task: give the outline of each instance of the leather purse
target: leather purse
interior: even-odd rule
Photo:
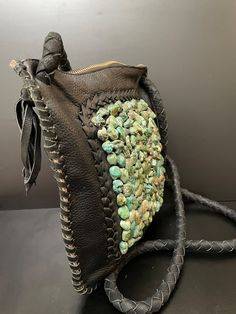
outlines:
[[[44,148],[48,156],[59,190],[61,214],[61,229],[67,255],[72,274],[72,280],[75,290],[80,293],[91,293],[105,278],[105,290],[109,299],[118,310],[124,313],[156,313],[168,300],[178,280],[184,261],[185,250],[209,253],[228,253],[236,250],[236,240],[221,241],[193,240],[186,240],[184,204],[183,199],[200,204],[225,216],[236,222],[236,215],[233,210],[180,187],[179,176],[173,160],[166,155],[167,147],[167,124],[166,115],[160,95],[155,86],[147,77],[147,69],[145,65],[132,66],[113,61],[103,63],[72,71],[59,34],[51,32],[46,36],[41,60],[29,59],[19,61],[13,60],[10,65],[24,81],[20,98],[16,105],[17,120],[21,131],[21,156],[23,164],[24,183],[27,193],[35,182],[41,166],[41,130],[44,138]],[[121,269],[130,259],[145,252],[160,250],[173,250],[173,256],[164,279],[152,296],[143,301],[128,300],[117,288],[116,279]],[[167,189],[173,192],[177,224],[176,240],[159,240],[143,242],[142,238],[157,213],[164,208]]]

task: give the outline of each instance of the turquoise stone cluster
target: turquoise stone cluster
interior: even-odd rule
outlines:
[[[118,207],[118,214],[120,218],[120,226],[122,229],[122,239],[119,245],[121,253],[125,254],[132,245],[142,237],[144,228],[151,223],[154,215],[160,208],[163,202],[163,196],[165,176],[164,160],[161,154],[162,146],[160,142],[160,136],[158,128],[154,120],[156,116],[144,100],[139,100],[133,99],[125,102],[118,101],[105,107],[101,107],[91,119],[94,124],[98,127],[97,136],[102,142],[102,148],[107,154],[107,160],[110,166],[109,171],[110,175],[113,180],[113,189],[116,194],[116,200]]]

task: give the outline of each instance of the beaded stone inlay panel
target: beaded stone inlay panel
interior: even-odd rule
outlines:
[[[113,189],[116,194],[118,209],[118,214],[120,218],[120,226],[122,229],[122,240],[119,245],[121,253],[125,254],[132,245],[142,237],[144,228],[152,222],[153,216],[160,208],[163,201],[163,197],[165,176],[164,159],[161,154],[162,146],[160,142],[160,136],[158,128],[154,120],[156,116],[145,101],[133,99],[125,102],[118,101],[98,110],[91,121],[98,127],[97,137],[102,141],[102,148],[107,154],[107,160],[110,165],[109,172],[113,180]]]

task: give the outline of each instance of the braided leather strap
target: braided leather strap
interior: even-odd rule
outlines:
[[[173,161],[167,156],[168,165],[170,166],[172,181],[171,186],[174,192],[175,198],[175,203],[177,219],[177,235],[176,240],[169,240],[171,239],[148,241],[139,245],[131,251],[127,258],[119,268],[105,279],[104,288],[109,299],[113,306],[123,313],[136,314],[153,313],[158,312],[161,308],[168,300],[174,288],[179,277],[182,266],[183,267],[185,250],[189,252],[199,252],[216,254],[234,252],[236,251],[236,239],[221,241],[193,240],[185,240],[185,216],[182,196],[198,204],[206,205],[210,210],[223,215],[236,223],[236,212],[233,210],[216,202],[199,195],[193,193],[185,189],[181,189],[180,186],[178,171]],[[134,257],[143,253],[160,250],[173,250],[173,257],[167,271],[167,273],[160,286],[152,296],[143,301],[136,301],[125,298],[119,290],[116,283],[116,280],[121,269]]]
[[[160,132],[161,138],[161,143],[163,147],[162,149],[162,153],[165,158],[166,154],[168,141],[168,125],[165,108],[164,107],[160,94],[156,87],[151,80],[145,77],[140,82],[145,91],[148,95],[150,99],[151,103],[151,105],[157,114],[158,128]]]

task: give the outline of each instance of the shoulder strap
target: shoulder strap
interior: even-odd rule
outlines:
[[[176,216],[176,225],[177,227],[176,240],[170,240],[172,239],[148,241],[140,244],[135,247],[128,253],[127,257],[117,269],[105,279],[104,288],[109,300],[117,310],[123,313],[134,314],[141,314],[158,312],[169,299],[176,285],[182,269],[184,262],[185,251],[190,252],[195,252],[213,254],[231,253],[236,251],[236,239],[220,241],[196,240],[187,240],[186,236],[185,213],[183,197],[207,208],[228,218],[236,224],[236,211],[204,197],[181,188],[179,176],[177,168],[173,160],[167,156],[166,159],[168,169],[170,174],[167,183],[172,189],[174,193],[174,197]],[[139,255],[144,253],[160,250],[173,250],[173,255],[170,264],[160,286],[156,290],[153,295],[142,301],[131,300],[125,297],[119,290],[116,282],[120,271],[130,260]],[[164,108],[161,103],[160,112],[161,116],[158,120],[158,125],[163,136],[162,143],[164,147],[164,151],[166,151],[167,135],[167,125]],[[143,84],[153,103],[157,103],[157,98],[154,98],[158,93],[151,81],[147,81]]]

